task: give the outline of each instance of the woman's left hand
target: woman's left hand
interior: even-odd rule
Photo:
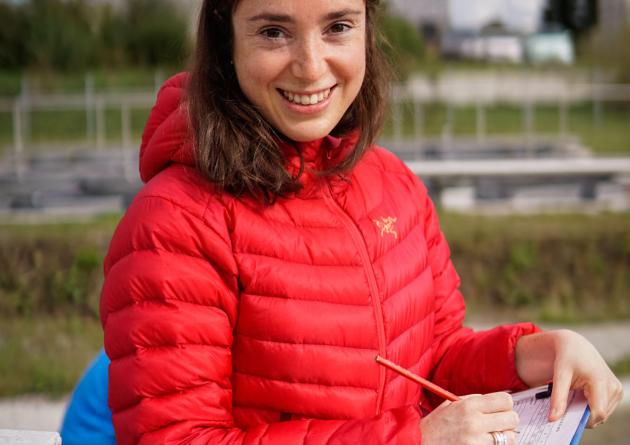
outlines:
[[[593,428],[605,422],[615,409],[623,397],[622,386],[593,345],[582,336],[570,330],[555,330],[528,335],[520,338],[516,346],[516,368],[521,379],[530,386],[539,386],[551,380],[553,384],[549,421],[558,420],[565,412],[570,389],[582,390],[587,398],[591,412],[588,427]]]

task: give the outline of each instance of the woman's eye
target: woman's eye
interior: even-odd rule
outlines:
[[[284,37],[285,35],[283,31],[277,28],[269,28],[262,31],[261,34],[265,37],[269,39],[279,39]]]
[[[335,34],[342,33],[347,31],[351,29],[351,28],[352,27],[345,23],[336,23],[330,27],[330,31]]]

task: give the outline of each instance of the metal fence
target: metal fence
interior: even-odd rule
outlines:
[[[559,80],[526,80],[510,77],[510,81],[468,79],[447,79],[417,78],[403,85],[393,87],[388,129],[384,137],[395,143],[405,141],[418,151],[430,141],[437,139],[439,144],[448,149],[458,137],[479,145],[486,144],[490,136],[488,110],[500,103],[520,109],[521,120],[520,131],[511,134],[527,147],[531,147],[539,136],[535,124],[537,111],[542,107],[557,107],[555,137],[563,141],[570,138],[570,107],[576,104],[587,104],[591,109],[593,127],[602,125],[604,103],[630,103],[630,85],[593,84],[580,82],[572,83]],[[35,145],[32,140],[31,122],[34,113],[57,113],[65,111],[80,112],[84,117],[84,135],[66,143],[66,149],[85,148],[103,150],[116,148],[126,153],[134,153],[138,143],[132,128],[132,113],[136,110],[148,111],[154,103],[158,81],[154,85],[142,90],[119,92],[96,92],[92,81],[86,77],[84,92],[69,94],[36,94],[24,89],[18,97],[0,98],[0,115],[10,116],[11,137],[5,150],[13,160],[18,180],[24,177],[27,159],[33,151]],[[474,130],[465,136],[455,131],[457,109],[467,107],[474,115]],[[438,133],[427,129],[427,115],[432,104],[440,104],[444,109],[443,121]],[[116,143],[108,142],[108,123],[105,113],[114,110],[120,117],[120,136]]]

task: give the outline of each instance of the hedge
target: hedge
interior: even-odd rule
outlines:
[[[498,313],[505,311],[536,320],[573,321],[630,318],[630,226],[627,214],[615,215],[581,216],[580,215],[494,218],[448,215],[441,215],[442,226],[450,243],[454,263],[462,279],[462,290],[470,310],[476,313]],[[0,226],[0,317],[48,315],[76,315],[98,318],[98,301],[102,278],[102,261],[115,226],[115,219],[95,224],[78,224],[62,226]]]

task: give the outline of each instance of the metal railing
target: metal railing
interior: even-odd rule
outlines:
[[[443,147],[450,147],[456,138],[463,136],[455,132],[457,106],[474,108],[474,132],[467,137],[477,144],[486,144],[490,137],[488,130],[489,124],[488,109],[500,102],[521,108],[521,142],[527,147],[532,147],[539,136],[535,127],[537,106],[557,106],[557,130],[555,137],[561,140],[569,139],[570,117],[569,108],[576,103],[589,103],[592,108],[592,125],[597,126],[602,123],[603,103],[630,103],[630,85],[589,84],[585,83],[563,84],[563,88],[549,88],[545,94],[533,94],[525,88],[521,92],[508,94],[493,91],[491,86],[479,87],[479,83],[473,85],[469,92],[459,88],[449,88],[447,84],[435,82],[420,87],[418,82],[411,82],[406,85],[393,88],[390,118],[391,138],[394,142],[407,140],[419,148],[429,140],[425,125],[428,104],[441,103],[445,107],[444,122],[438,135],[433,135]],[[0,113],[10,114],[12,138],[9,150],[12,156],[18,181],[25,176],[27,165],[26,160],[32,148],[31,118],[36,112],[53,113],[64,111],[79,111],[85,114],[85,137],[69,144],[78,147],[88,147],[100,150],[116,148],[130,154],[126,158],[131,159],[138,141],[133,138],[132,111],[141,109],[147,111],[154,104],[157,86],[150,87],[145,90],[122,92],[95,92],[92,83],[87,81],[84,92],[72,94],[34,94],[26,92],[11,98],[0,98]],[[106,114],[107,110],[114,110],[120,114],[120,138],[118,144],[108,145]],[[414,130],[409,131],[409,119]]]

